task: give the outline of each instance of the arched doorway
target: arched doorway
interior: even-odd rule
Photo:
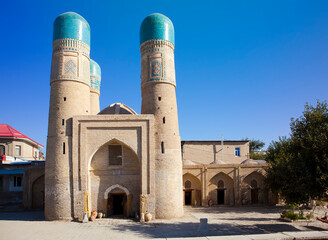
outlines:
[[[254,178],[251,182],[251,203],[254,204],[258,204],[258,189],[259,191],[257,182]]]
[[[242,182],[242,204],[266,204],[268,201],[268,192],[264,187],[264,177],[260,172],[254,171],[245,177]]]
[[[218,205],[223,205],[225,201],[224,202],[225,197],[225,193],[224,182],[223,180],[219,180],[218,184],[217,195],[217,201]]]
[[[108,204],[109,202],[108,206],[107,215],[110,216],[120,215],[124,215],[124,214],[126,207],[127,198],[126,194],[122,193],[109,193],[108,200],[109,198]]]
[[[140,207],[139,198],[141,190],[140,181],[140,168],[139,159],[136,153],[127,145],[116,139],[113,139],[99,148],[90,161],[89,173],[90,205],[89,209],[91,211],[95,210],[99,212],[103,212],[109,216],[128,216],[139,210]]]
[[[44,175],[42,175],[33,182],[32,187],[32,208],[35,209],[43,209],[44,207]]]
[[[192,199],[191,192],[192,194],[191,183],[188,179],[185,183],[185,205],[191,205]]]
[[[107,208],[106,212],[107,216],[128,216],[129,210],[130,210],[131,198],[130,194],[127,188],[124,187],[119,185],[113,185],[105,191],[105,195],[104,197],[105,201],[107,198]]]
[[[212,177],[208,184],[208,199],[213,201],[213,204],[222,205],[234,205],[234,182],[232,178],[228,175],[222,172],[221,172]]]
[[[187,173],[183,175],[184,191],[184,205],[200,206],[201,204],[201,184],[199,179],[195,176],[189,173]]]

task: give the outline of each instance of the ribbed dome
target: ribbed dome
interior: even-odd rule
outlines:
[[[95,60],[90,59],[90,75],[92,75],[96,76],[101,77],[101,69],[97,62],[93,61]]]
[[[97,114],[100,115],[117,115],[126,114],[137,115],[137,113],[131,108],[124,104],[120,103],[114,103],[112,104]]]
[[[161,39],[169,41],[174,44],[175,44],[174,35],[174,27],[172,22],[169,18],[162,14],[158,13],[153,13],[144,19],[141,25],[140,30],[140,44],[141,44],[146,41],[152,39]]]
[[[56,18],[54,22],[53,41],[63,38],[70,38],[80,40],[89,45],[90,47],[90,27],[88,23],[83,17],[76,13],[72,12],[67,12],[60,15]]]

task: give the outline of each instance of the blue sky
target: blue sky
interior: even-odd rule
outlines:
[[[6,123],[46,146],[50,89],[50,73],[52,49],[52,24],[56,17],[63,12],[72,11],[79,13],[88,21],[91,27],[91,58],[98,62],[102,70],[102,80],[100,101],[101,109],[115,102],[125,103],[139,113],[141,108],[139,30],[142,20],[148,15],[155,12],[163,13],[171,19],[175,27],[176,45],[175,55],[178,109],[181,140],[218,140],[223,133],[225,139],[238,140],[246,137],[263,140],[267,146],[273,140],[277,140],[279,136],[288,136],[290,130],[289,125],[291,117],[299,117],[304,109],[304,103],[316,104],[316,99],[327,100],[328,94],[328,1],[95,1],[58,1],[3,1],[0,17],[2,33],[0,59],[0,73],[2,106],[1,123]]]

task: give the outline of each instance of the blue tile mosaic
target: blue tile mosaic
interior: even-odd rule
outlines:
[[[158,13],[153,13],[144,19],[141,25],[140,30],[140,44],[141,44],[146,41],[152,39],[161,39],[169,41],[174,44],[175,43],[174,38],[174,27],[172,22],[169,18],[162,14]]]
[[[154,61],[152,67],[152,76],[161,76],[162,70],[161,63],[158,61]]]
[[[101,69],[97,62],[93,61],[95,60],[90,59],[90,75],[92,75],[96,76],[101,77]]]
[[[54,24],[53,41],[64,38],[70,38],[79,40],[89,45],[90,47],[90,27],[88,23],[83,17],[76,13],[72,12],[67,12],[60,15],[55,19]]]

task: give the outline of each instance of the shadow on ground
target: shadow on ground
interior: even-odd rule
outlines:
[[[312,231],[327,231],[327,229],[319,227],[313,226],[305,226],[305,228],[307,228]]]
[[[192,211],[198,213],[196,212],[207,213],[205,212],[212,213],[225,213],[238,214],[249,213],[253,212],[265,214],[270,214],[281,213],[287,207],[283,206],[277,206],[257,205],[253,205],[233,206],[229,206],[223,205],[225,206],[220,206],[216,205],[218,206],[206,207],[192,207]]]
[[[166,238],[189,237],[195,237],[203,235],[198,231],[199,223],[192,223],[180,222],[178,223],[153,223],[133,225],[127,225],[123,224],[112,226],[111,225],[111,229],[121,232],[130,231],[128,232],[133,232],[137,235],[150,237],[153,238]],[[275,233],[283,231],[300,231],[300,230],[290,225],[280,224],[264,224],[246,225],[238,226],[231,224],[208,224],[208,230],[206,236],[216,236],[235,235],[254,234],[258,234]]]
[[[0,222],[1,220],[18,221],[45,221],[44,212],[42,211],[20,211],[16,212],[0,212]]]

